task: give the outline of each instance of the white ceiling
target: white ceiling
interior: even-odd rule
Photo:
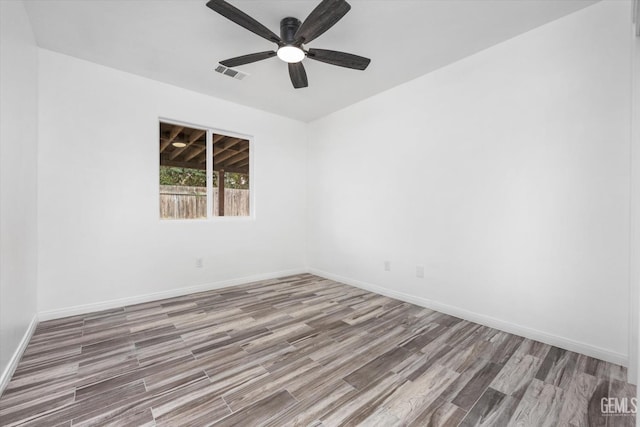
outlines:
[[[349,0],[352,10],[331,29],[307,46],[343,51],[371,58],[372,62],[366,71],[356,71],[304,59],[310,87],[296,90],[291,86],[286,65],[276,57],[237,68],[251,75],[243,80],[235,80],[213,71],[218,61],[245,54],[274,49],[274,45],[215,13],[205,6],[206,0],[26,0],[26,6],[39,46],[100,64],[303,121],[310,121],[417,77],[551,21],[593,4],[597,0],[450,0],[398,1]],[[228,0],[278,34],[280,19],[290,15],[303,21],[320,0],[276,1]]]

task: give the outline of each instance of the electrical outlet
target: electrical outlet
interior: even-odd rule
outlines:
[[[424,278],[424,266],[419,266],[421,265],[417,266],[416,267],[416,277],[419,278]]]
[[[384,270],[386,271],[390,271],[391,269],[391,265],[390,261],[384,261]]]
[[[195,264],[196,264],[196,268],[203,268],[204,262],[203,263],[203,258],[197,258]]]

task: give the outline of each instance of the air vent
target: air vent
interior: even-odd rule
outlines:
[[[222,65],[218,65],[218,67],[214,70],[217,72],[233,78],[236,79],[241,80],[248,76],[248,74],[231,68],[226,67]]]

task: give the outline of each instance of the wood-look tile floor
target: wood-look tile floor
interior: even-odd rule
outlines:
[[[600,397],[634,397],[636,389],[626,382],[625,368],[311,275],[299,275],[40,323],[13,377],[0,400],[1,425],[75,426],[79,425],[186,426],[210,425],[223,426],[345,425],[486,426],[634,426],[633,416],[601,416]]]

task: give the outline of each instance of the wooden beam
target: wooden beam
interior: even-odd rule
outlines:
[[[201,154],[206,150],[206,146],[202,146],[202,147],[193,147],[192,152],[185,156],[184,160],[186,161],[190,161],[194,158]]]
[[[229,140],[220,143],[214,144],[214,154],[213,152],[214,157],[231,148],[232,148],[244,140],[237,138],[233,138],[229,137]]]
[[[225,152],[224,153],[217,156],[214,155],[214,164],[220,164],[224,162],[226,160],[242,152],[234,150],[230,149]]]
[[[224,204],[225,200],[225,171],[226,170],[222,169],[218,171],[218,216],[225,216],[225,208]]]
[[[166,142],[170,140],[172,142],[182,142],[186,143],[189,141],[186,139],[178,137],[172,139],[171,140],[169,136],[161,136],[160,140],[164,142]]]
[[[236,164],[235,166],[238,167],[248,167],[250,163],[250,160],[248,159],[245,160]]]
[[[225,166],[228,166],[233,165],[245,159],[249,158],[249,153],[247,152],[241,152],[239,153],[238,153],[234,156],[228,159],[228,160],[224,162]]]
[[[229,138],[231,140],[220,143],[225,145],[224,150],[217,146],[217,151],[214,145],[214,164],[219,164],[223,161],[241,152],[241,150],[228,150],[229,148],[234,146],[243,141],[249,142],[248,141],[238,138],[227,137],[223,135],[214,135],[214,141],[216,137]],[[196,162],[205,162],[206,158],[205,147],[194,147],[191,153],[185,156],[184,161],[191,161],[195,159]],[[217,155],[215,154],[220,153],[223,151],[228,151],[223,154]]]
[[[172,153],[170,158],[173,160],[176,158],[200,138],[204,135],[206,131],[204,130],[194,130],[186,143],[185,147],[175,149]],[[206,144],[205,147],[206,149]]]
[[[202,152],[197,156],[193,159],[190,161],[195,162],[206,164],[206,156],[207,154],[205,150],[204,152]]]
[[[174,126],[169,136],[169,138],[165,139],[165,141],[160,144],[160,153],[164,153],[163,152],[171,143],[178,135],[184,128],[183,126]]]
[[[165,153],[164,157],[161,157],[161,166],[174,167],[195,169],[200,170],[206,170],[206,163],[200,163],[188,162],[177,160],[170,160]],[[229,173],[235,173],[248,174],[249,172],[248,167],[225,167],[224,170]],[[214,167],[214,171],[218,171],[222,168],[218,167]]]
[[[238,150],[243,151],[249,151],[250,147],[250,142],[247,140],[243,140],[243,142],[240,149]]]

